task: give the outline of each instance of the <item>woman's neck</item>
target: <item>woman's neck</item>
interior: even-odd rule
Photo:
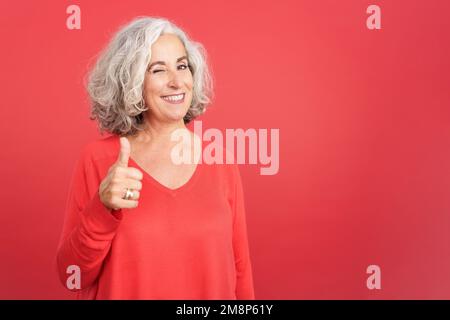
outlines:
[[[188,130],[184,123],[182,119],[178,122],[167,122],[163,123],[154,121],[146,121],[146,125],[144,129],[136,134],[132,139],[137,143],[151,147],[156,147],[161,148],[168,147],[170,148],[178,142],[172,139],[172,135],[174,131],[180,129],[184,130]]]

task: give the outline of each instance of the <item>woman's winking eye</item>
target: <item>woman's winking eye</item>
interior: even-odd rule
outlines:
[[[184,70],[188,69],[188,65],[184,64],[177,66],[180,67],[185,67],[180,70]],[[166,71],[162,69],[155,69],[157,70],[153,70],[152,74],[153,72],[153,74],[161,71]]]

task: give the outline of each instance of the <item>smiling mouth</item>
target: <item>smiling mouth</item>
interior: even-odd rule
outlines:
[[[164,96],[161,96],[162,99],[170,103],[174,104],[178,104],[184,102],[185,94],[186,93],[182,93],[180,94]]]

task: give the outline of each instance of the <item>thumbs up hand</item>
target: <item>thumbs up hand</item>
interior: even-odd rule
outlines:
[[[128,163],[131,151],[131,147],[129,142],[127,138],[125,137],[121,137],[120,140],[120,150],[118,159],[116,163],[117,165],[125,167],[128,167]]]
[[[117,161],[109,168],[107,176],[102,181],[99,188],[99,193],[100,199],[107,209],[116,210],[124,208],[134,208],[138,206],[138,201],[142,187],[142,183],[143,175],[141,171],[136,168],[128,167],[131,150],[130,143],[126,137],[120,137],[120,149]],[[128,199],[124,199],[128,188],[132,192],[132,196]]]

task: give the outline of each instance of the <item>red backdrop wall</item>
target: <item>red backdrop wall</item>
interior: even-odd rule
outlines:
[[[208,52],[216,86],[214,103],[202,118],[204,128],[280,128],[280,169],[277,175],[261,176],[256,165],[240,165],[245,190],[250,249],[253,265],[256,297],[260,299],[379,299],[450,298],[450,101],[449,88],[450,26],[448,1],[362,1],[300,0],[266,1],[44,1],[0,1],[1,77],[1,136],[0,293],[2,299],[52,299],[73,298],[59,282],[54,266],[54,259],[64,216],[64,208],[71,174],[82,146],[100,137],[95,123],[88,119],[89,107],[82,79],[91,60],[106,44],[117,28],[138,15],[161,16],[171,19],[204,45]],[[66,9],[71,3],[81,7],[81,30],[68,30]],[[381,7],[381,30],[368,30],[366,9],[371,3]],[[368,290],[366,267],[373,264],[381,267],[381,290]]]

